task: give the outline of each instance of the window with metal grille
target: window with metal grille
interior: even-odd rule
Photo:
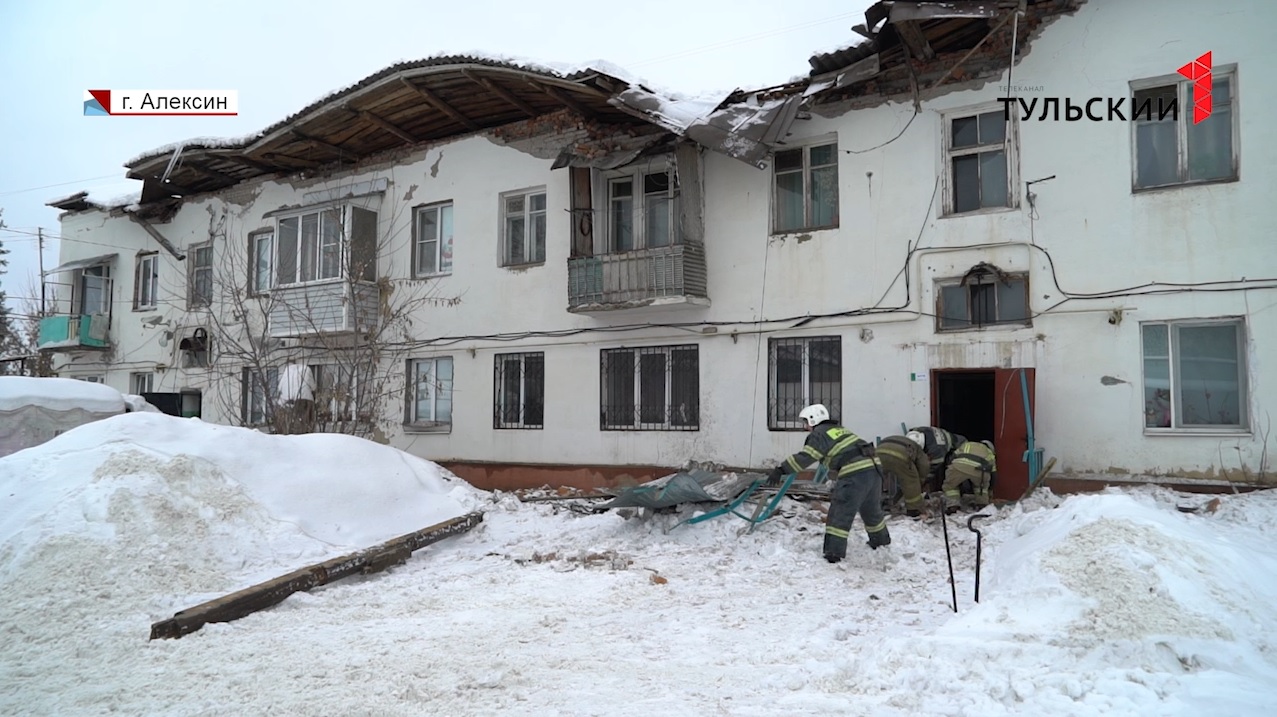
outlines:
[[[600,417],[602,430],[699,430],[699,347],[694,345],[601,350],[601,406]]]
[[[769,388],[768,399],[768,424],[770,430],[805,430],[806,426],[798,415],[805,406],[817,403],[825,405],[836,420],[840,417],[842,388],[841,338],[837,336],[802,338],[768,339]]]
[[[544,427],[544,352],[531,353],[497,354],[494,359],[494,429],[540,429]]]

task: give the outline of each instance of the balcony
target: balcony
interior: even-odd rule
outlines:
[[[679,245],[597,256],[572,258],[568,260],[569,300],[568,311],[575,313],[590,313],[649,307],[708,307],[706,263],[703,246],[689,243]]]
[[[272,289],[269,301],[269,335],[273,338],[302,338],[360,333],[371,331],[377,326],[380,303],[379,287],[376,283],[339,280],[325,283],[315,283]]]
[[[109,348],[109,334],[110,316],[105,314],[93,314],[91,315],[56,315],[42,318],[39,323],[37,348],[42,351],[48,351]]]

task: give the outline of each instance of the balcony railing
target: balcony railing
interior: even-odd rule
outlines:
[[[370,282],[339,281],[278,288],[271,291],[269,306],[269,333],[274,338],[345,334],[370,331],[376,327],[380,302],[378,285]]]
[[[106,314],[93,314],[91,315],[55,315],[40,319],[37,346],[38,350],[97,349],[109,348],[109,334],[110,316]]]
[[[706,264],[703,248],[700,244],[684,244],[601,256],[572,258],[568,260],[569,310],[578,312],[601,311],[657,304],[680,303],[704,303],[707,298]]]

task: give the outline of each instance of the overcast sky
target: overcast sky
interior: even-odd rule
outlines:
[[[474,53],[571,64],[602,59],[623,67],[655,87],[688,94],[775,85],[807,72],[809,55],[856,43],[850,27],[864,21],[863,12],[872,0],[800,0],[779,4],[770,0],[650,0],[630,7],[577,0],[427,2],[423,0],[375,0],[359,3],[318,0],[223,0],[214,4],[160,0],[1,0],[0,9],[0,79],[0,205],[7,228],[0,236],[9,252],[10,269],[0,282],[16,311],[38,283],[36,228],[57,237],[57,212],[45,202],[83,189],[108,198],[140,190],[140,183],[124,179],[124,162],[148,149],[195,136],[240,136],[266,127],[315,100],[394,63],[446,53]],[[83,117],[82,96],[86,89],[230,89],[239,91],[239,117]],[[46,243],[45,268],[57,265],[58,244]]]

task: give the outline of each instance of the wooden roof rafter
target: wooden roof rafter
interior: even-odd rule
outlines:
[[[471,131],[477,131],[482,128],[471,119],[463,114],[432,91],[414,83],[408,79],[401,76],[400,81],[408,88],[418,93],[429,103]]]
[[[528,78],[527,84],[539,92],[547,96],[583,117],[588,117],[594,114],[584,109],[581,104],[570,98],[555,88],[543,83]]]
[[[484,77],[479,76],[470,70],[463,70],[462,74],[473,82],[478,84],[502,99],[531,118],[539,116],[540,112],[494,81]]]
[[[408,144],[416,144],[419,140],[401,128],[376,114],[368,110],[358,109],[348,104],[344,106],[348,112],[364,121],[390,133],[401,139]]]

